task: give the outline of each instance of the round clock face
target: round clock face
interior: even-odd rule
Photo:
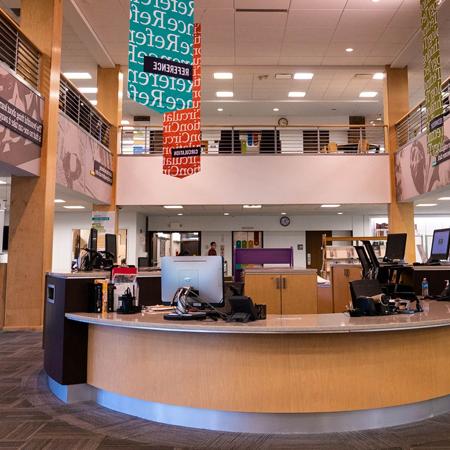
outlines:
[[[286,216],[284,216],[280,218],[280,224],[285,227],[289,226],[290,224],[290,218]]]
[[[278,120],[278,125],[281,127],[286,127],[288,124],[288,119],[287,119],[283,117]]]

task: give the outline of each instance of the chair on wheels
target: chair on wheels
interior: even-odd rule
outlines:
[[[370,297],[384,293],[383,292],[383,288],[379,281],[375,279],[365,279],[361,280],[350,281],[350,289],[352,300],[354,306],[357,298],[362,297]]]

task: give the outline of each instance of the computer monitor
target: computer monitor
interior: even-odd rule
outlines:
[[[406,244],[407,238],[407,233],[398,233],[396,234],[388,234],[387,240],[386,249],[384,260],[390,262],[397,260],[403,260],[405,255]]]
[[[105,251],[110,254],[112,255],[113,260],[117,260],[117,242],[116,235],[114,234],[105,234]]]
[[[433,238],[431,250],[430,261],[438,261],[447,259],[449,254],[450,240],[450,228],[446,228],[448,229],[443,229],[435,230],[433,234]]]
[[[372,266],[366,252],[365,248],[362,246],[354,246],[356,252],[361,263],[363,270],[363,276],[364,278],[368,278],[372,268]]]
[[[162,303],[167,305],[171,303],[178,288],[189,286],[198,291],[199,298],[215,306],[223,306],[224,302],[224,287],[223,258],[220,256],[179,256],[175,257],[161,257],[161,275]]]

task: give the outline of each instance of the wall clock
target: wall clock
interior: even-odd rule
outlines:
[[[290,218],[286,216],[282,216],[280,219],[280,224],[284,227],[286,227],[290,225]]]

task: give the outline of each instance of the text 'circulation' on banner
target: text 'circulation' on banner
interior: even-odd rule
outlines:
[[[442,149],[444,140],[443,117],[443,105],[441,87],[441,73],[440,52],[438,32],[437,9],[437,0],[421,0],[421,25],[423,37],[424,72],[425,94],[425,103],[427,111],[427,129],[428,141],[427,145],[428,153],[433,156],[437,156]]]
[[[163,173],[167,175],[179,178],[184,178],[201,171],[201,123],[200,119],[201,107],[201,26],[197,23],[195,26],[193,72],[193,108],[186,109],[179,111],[164,114],[163,123]]]
[[[129,48],[128,67],[128,95],[130,99],[160,113],[176,111],[192,107],[193,69],[194,9],[194,0],[130,0],[130,7]]]

